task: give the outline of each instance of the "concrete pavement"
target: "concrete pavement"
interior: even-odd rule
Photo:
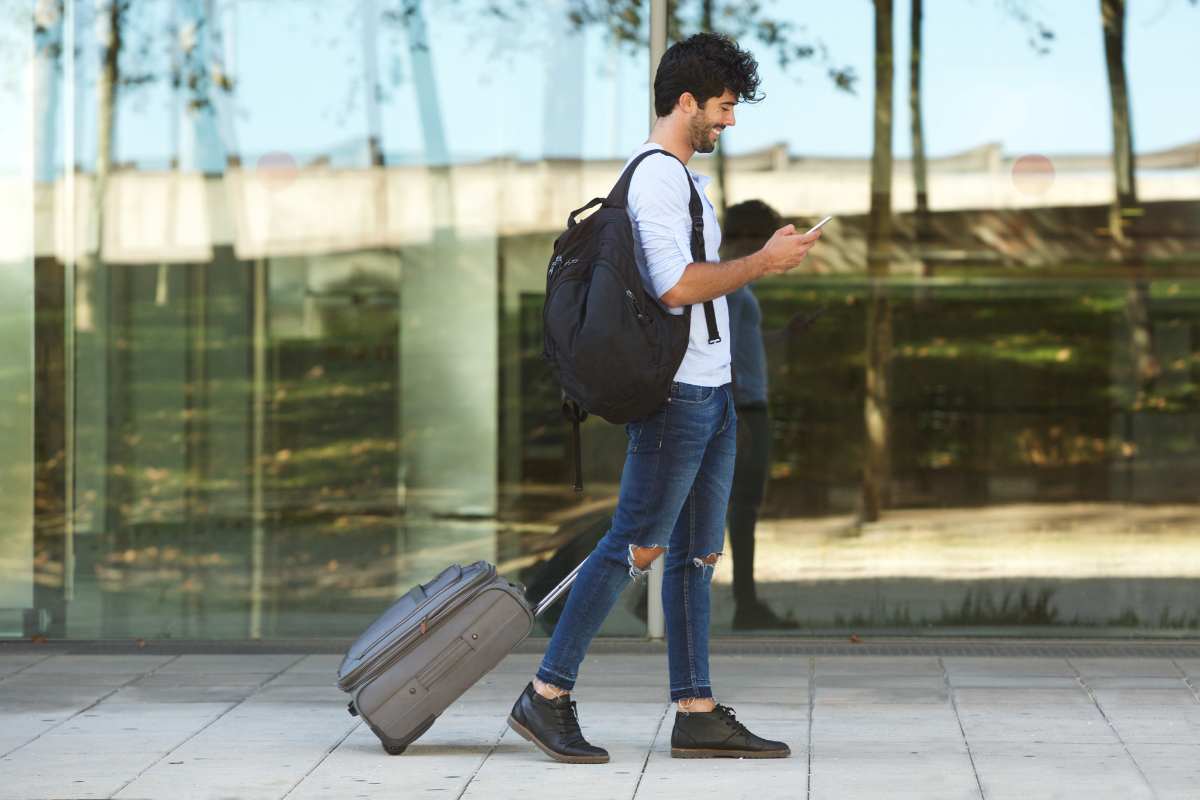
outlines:
[[[598,653],[586,661],[577,696],[584,733],[613,754],[610,765],[562,765],[550,761],[505,726],[507,711],[536,665],[536,654],[513,655],[451,708],[402,756],[388,757],[366,726],[346,713],[346,697],[332,686],[339,656],[326,654],[74,654],[50,649],[0,649],[0,798],[236,798],[240,800],[332,798],[493,798],[607,800],[614,798],[966,798],[1200,798],[1200,658],[886,655],[714,655],[713,672],[719,695],[754,731],[790,742],[794,757],[777,761],[671,760],[668,749],[673,713],[665,700],[665,659],[662,654]]]

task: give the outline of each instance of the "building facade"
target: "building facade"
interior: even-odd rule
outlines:
[[[569,211],[608,191],[625,157],[645,138],[653,31],[702,26],[702,3],[653,3],[630,19],[572,12],[572,4],[515,4],[510,14],[462,3],[131,3],[123,10],[69,1],[43,4],[9,31],[22,80],[5,87],[8,120],[0,195],[5,493],[0,540],[0,636],[87,639],[352,637],[395,597],[450,563],[487,559],[532,589],[584,544],[615,503],[625,433],[596,419],[583,426],[585,493],[570,489],[570,433],[559,413],[558,391],[540,356],[545,262]],[[697,157],[693,167],[716,176],[712,199],[723,207],[762,199],[799,226],[833,212],[813,268],[757,284],[770,370],[771,460],[754,564],[760,597],[799,625],[790,634],[1182,636],[1200,629],[1200,127],[1173,128],[1174,140],[1136,150],[1137,195],[1113,235],[1114,159],[1102,147],[1032,154],[998,121],[993,139],[937,139],[936,124],[959,115],[927,96],[931,151],[921,180],[907,151],[890,163],[893,221],[886,276],[868,272],[872,169],[869,137],[841,116],[847,151],[808,155],[803,113],[780,144],[746,106],[721,158]],[[868,334],[877,297],[888,306],[886,473],[878,519],[864,508]],[[862,72],[854,100],[821,93],[769,65],[772,49],[726,19],[760,55],[775,120],[799,98],[870,118],[871,18],[855,18]],[[637,583],[608,622],[607,635],[646,635],[646,587]],[[714,630],[732,636],[731,566],[726,558],[715,574]],[[1153,131],[1172,105],[1135,106],[1134,124]],[[1046,65],[1043,92],[1070,97],[1075,82]],[[1175,40],[1147,27],[1142,48]],[[916,185],[925,185],[929,208],[916,209]],[[802,331],[788,321],[821,313]]]

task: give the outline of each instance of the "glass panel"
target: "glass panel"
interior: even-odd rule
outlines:
[[[77,301],[47,298],[38,314],[73,314],[72,359],[59,375],[74,382],[71,601],[54,611],[57,636],[203,638],[353,636],[396,597],[455,562],[489,559],[514,580],[535,581],[591,498],[610,505],[624,444],[620,430],[588,425],[589,473],[605,474],[582,503],[564,478],[568,443],[555,389],[540,358],[540,311],[548,249],[570,210],[607,187],[624,158],[644,139],[649,100],[645,46],[614,43],[600,25],[573,26],[567,2],[524,5],[518,18],[474,0],[452,3],[277,4],[187,1],[131,4],[66,3],[64,29],[77,45],[58,55],[62,120],[41,133],[58,137],[59,168],[40,178],[47,261],[77,266],[68,284]],[[628,610],[615,614],[605,633],[642,633],[632,594]],[[41,430],[68,435],[63,413],[42,418]],[[116,28],[122,52],[106,62],[108,31]],[[44,401],[72,394],[63,386],[42,392]],[[65,499],[65,489],[46,488],[43,497]]]
[[[645,133],[649,96],[645,14],[572,23],[569,3],[426,2],[299,4],[152,0],[134,4],[64,2],[62,12],[14,28],[41,78],[6,118],[33,119],[35,152],[11,125],[0,131],[5,224],[6,352],[38,354],[5,374],[4,441],[33,441],[38,465],[7,459],[11,531],[0,539],[0,632],[76,637],[354,637],[392,600],[452,563],[488,558],[537,597],[592,549],[614,505],[625,446],[622,428],[590,419],[583,428],[585,493],[570,491],[570,436],[540,350],[545,261],[569,211],[606,190]],[[714,632],[765,632],[740,576],[744,624],[734,628],[734,575],[754,540],[757,597],[797,626],[772,633],[1177,635],[1200,628],[1198,339],[1200,335],[1200,132],[1178,109],[1200,106],[1197,84],[1177,64],[1200,33],[1200,15],[1187,7],[1128,10],[1124,63],[1132,100],[1137,188],[1115,200],[1110,91],[1098,8],[1062,4],[1012,16],[1013,4],[965,4],[925,2],[922,99],[929,213],[918,213],[908,95],[910,4],[896,3],[891,234],[871,239],[874,3],[832,5],[800,26],[789,3],[673,3],[675,35],[711,26],[737,34],[761,61],[765,102],[739,107],[721,158],[698,156],[691,166],[717,176],[709,195],[726,210],[758,198],[801,227],[835,214],[806,269],[757,284],[769,384],[765,480],[740,484],[739,497],[766,489],[753,537],[733,536],[715,578]],[[603,633],[642,635],[645,590],[624,596]],[[725,258],[762,243],[724,214]],[[10,225],[34,231],[36,259],[12,245]],[[887,424],[867,426],[868,386]]]
[[[0,11],[7,20],[20,20],[24,24],[0,23],[0,52],[4,53],[0,78],[0,117],[6,121],[0,128],[0,339],[5,354],[0,364],[0,466],[0,557],[0,636],[19,636],[28,631],[34,620],[34,456],[34,336],[35,324],[33,243],[35,235],[33,215],[35,155],[31,138],[26,134],[47,108],[37,101],[44,92],[33,92],[50,82],[44,49],[35,49],[32,27],[13,3],[2,3]],[[38,522],[53,524],[45,513]],[[57,520],[61,528],[61,508]]]
[[[808,265],[753,287],[763,311],[770,393],[769,479],[756,531],[732,543],[733,559],[716,573],[715,629],[748,634],[771,621],[753,609],[752,591],[799,633],[1175,635],[1200,628],[1200,504],[1200,455],[1197,345],[1200,341],[1200,184],[1194,119],[1181,127],[1175,109],[1200,97],[1172,65],[1200,30],[1200,16],[1185,7],[1154,12],[1129,4],[1124,57],[1136,135],[1136,196],[1124,196],[1120,228],[1112,223],[1114,176],[1110,94],[1098,6],[1037,6],[1031,18],[1000,5],[927,2],[922,28],[921,97],[928,211],[918,211],[910,93],[911,4],[895,3],[891,256],[882,263],[887,276],[867,281],[871,234],[874,13],[870,3],[836,8],[799,35],[819,47],[786,71],[760,42],[766,102],[741,110],[739,126],[725,133],[726,242],[748,232],[743,248],[758,247],[744,201],[761,200],[802,229],[834,213]],[[869,380],[885,388],[877,519],[868,500]],[[734,574],[745,540],[756,541],[753,572]],[[883,356],[871,361],[871,326],[885,333]],[[852,94],[830,78],[857,74]]]

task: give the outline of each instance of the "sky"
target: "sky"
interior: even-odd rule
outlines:
[[[615,47],[598,27],[573,35],[563,21],[562,0],[546,0],[512,23],[500,23],[470,11],[479,0],[425,0],[434,83],[425,97],[436,96],[447,148],[453,161],[510,154],[531,160],[546,157],[624,157],[645,139],[649,118],[648,54]],[[378,109],[384,149],[393,161],[422,161],[427,151],[417,75],[404,30],[363,10],[390,0],[215,0],[231,37],[229,65],[237,87],[231,99],[236,147],[250,162],[266,154],[285,153],[303,163],[324,153],[340,164],[364,163],[368,120],[364,42],[373,37],[384,92]],[[1098,0],[1030,0],[1029,5],[1056,35],[1048,54],[1039,55],[1028,45],[1028,32],[994,0],[925,0],[924,69],[926,147],[930,157],[951,154],[993,141],[1012,154],[1104,153],[1110,148],[1111,132]],[[807,63],[785,72],[763,45],[750,37],[741,43],[759,56],[764,102],[738,107],[738,125],[722,135],[728,152],[737,154],[784,141],[794,154],[867,157],[871,150],[873,75],[873,7],[870,0],[763,0],[768,13],[825,42],[833,62],[852,67],[860,78],[854,95],[834,89],[819,63]],[[1127,53],[1136,149],[1147,152],[1200,140],[1200,8],[1182,0],[1129,0]],[[166,81],[127,94],[119,112],[118,160],[153,167],[164,165],[179,146],[178,113]],[[94,36],[86,18],[92,4],[80,2],[79,148],[86,169],[94,155]],[[909,3],[896,0],[895,153],[903,158],[910,150],[907,100]],[[159,31],[168,19],[168,0],[141,0],[149,7],[138,23]],[[0,131],[0,149],[10,161],[21,132],[6,124]],[[165,52],[168,42],[159,36],[154,45]]]

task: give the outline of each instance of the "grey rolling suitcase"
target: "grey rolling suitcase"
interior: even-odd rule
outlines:
[[[578,566],[534,608],[526,601],[522,589],[499,576],[494,565],[482,560],[466,566],[452,565],[427,584],[416,586],[385,611],[351,647],[339,668],[337,686],[352,695],[349,712],[361,716],[389,753],[396,756],[432,726],[438,715],[495,666],[531,633],[535,618],[567,590],[578,573]]]

